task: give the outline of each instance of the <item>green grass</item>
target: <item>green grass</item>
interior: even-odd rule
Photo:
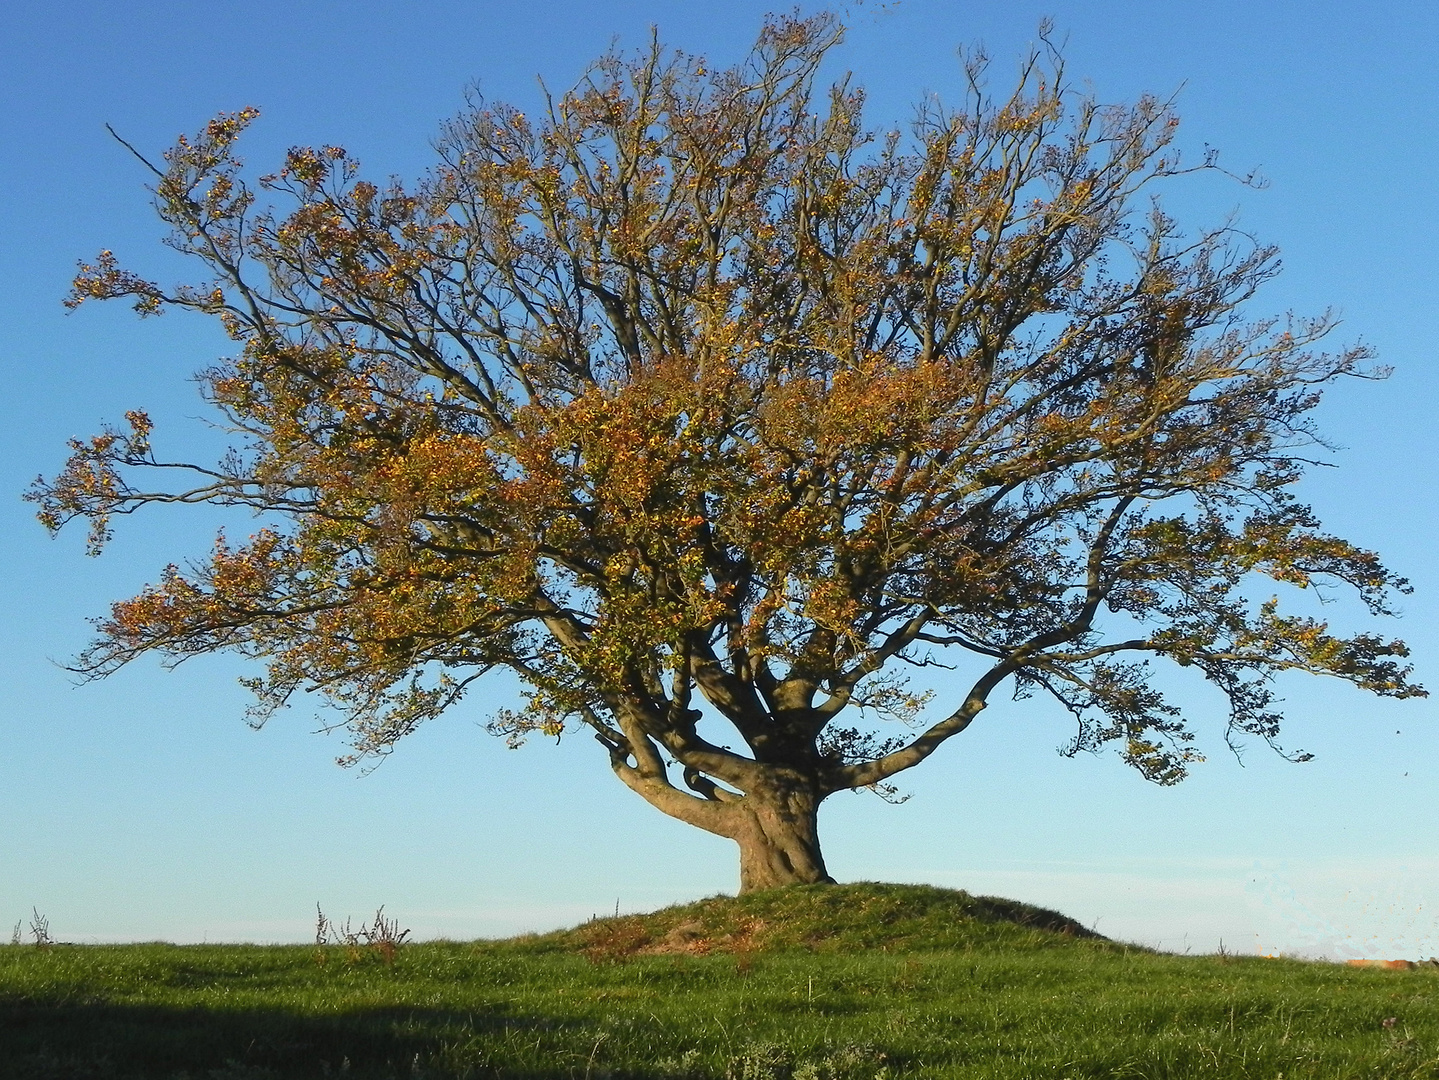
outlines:
[[[1284,960],[1167,956],[1106,941],[1050,911],[923,887],[855,885],[790,889],[593,922],[570,931],[502,942],[408,944],[388,963],[376,951],[335,946],[0,946],[0,1076],[8,1078],[210,1078],[349,1077],[670,1078],[674,1080],[865,1080],[877,1077],[1238,1078],[1439,1077],[1439,976],[1429,970],[1390,972]]]

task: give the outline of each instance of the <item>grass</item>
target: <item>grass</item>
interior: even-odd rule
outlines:
[[[0,946],[0,1077],[264,1080],[320,1076],[720,1080],[894,1080],[901,1077],[1085,1078],[1439,1078],[1439,976],[1429,970],[1391,972],[1285,960],[1168,956],[1109,942],[1056,914],[1011,902],[922,887],[855,885],[786,889],[739,899],[719,898],[638,917],[600,919],[568,931],[501,942],[407,944],[390,956],[355,946]]]

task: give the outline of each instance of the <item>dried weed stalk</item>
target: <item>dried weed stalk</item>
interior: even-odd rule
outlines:
[[[351,962],[359,961],[365,948],[375,952],[388,964],[393,962],[400,946],[408,939],[411,933],[411,929],[400,930],[397,918],[385,918],[383,904],[378,908],[372,921],[354,929],[349,918],[342,928],[328,918],[317,903],[316,945],[322,948],[327,945],[344,945],[348,951],[348,957]],[[317,955],[317,962],[323,965],[323,951]]]

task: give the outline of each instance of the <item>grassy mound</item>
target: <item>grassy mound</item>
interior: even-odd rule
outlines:
[[[1108,940],[1060,913],[1014,901],[928,886],[867,883],[799,886],[736,897],[720,896],[647,914],[595,919],[579,927],[533,938],[529,942],[537,948],[580,952],[594,960],[620,960],[636,955],[776,952],[799,949],[822,952],[884,951],[903,952],[967,949],[981,946],[1050,947],[1083,938],[1101,942]]]

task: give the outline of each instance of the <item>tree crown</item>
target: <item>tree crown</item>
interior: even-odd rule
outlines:
[[[515,671],[529,688],[526,708],[499,713],[493,726],[513,739],[587,726],[626,782],[680,817],[763,785],[764,769],[806,769],[820,792],[881,785],[967,725],[999,683],[1052,695],[1077,718],[1072,751],[1112,744],[1149,779],[1170,784],[1198,757],[1183,716],[1148,683],[1147,658],[1166,657],[1198,671],[1228,696],[1230,736],[1278,737],[1273,678],[1291,669],[1335,676],[1382,696],[1416,696],[1402,643],[1366,633],[1345,637],[1253,590],[1265,578],[1300,588],[1345,582],[1379,615],[1404,585],[1370,552],[1327,534],[1291,491],[1317,438],[1307,419],[1326,383],[1366,372],[1366,349],[1317,350],[1332,320],[1248,320],[1242,306],[1278,266],[1274,251],[1227,227],[1186,238],[1146,190],[1183,171],[1166,102],[1104,106],[1071,91],[1052,49],[1032,55],[1013,94],[993,98],[974,60],[963,107],[921,106],[907,133],[870,131],[861,120],[863,93],[846,80],[820,93],[816,70],[841,33],[832,17],[771,19],[746,61],[725,71],[663,48],[606,56],[538,118],[478,99],[444,130],[434,170],[414,186],[372,184],[340,147],[291,149],[280,171],[248,182],[233,149],[256,109],[221,116],[165,154],[153,192],[172,245],[207,268],[203,283],[167,289],[124,270],[108,251],[80,270],[70,302],[128,296],[142,315],[183,307],[219,318],[239,351],[201,375],[204,394],[236,436],[231,454],[211,467],[156,457],[146,414],[73,446],[65,471],[32,491],[47,527],[86,517],[98,551],[115,515],[167,501],[249,507],[265,517],[261,530],[115,605],[77,667],[99,677],[149,651],[174,659],[228,648],[261,660],[255,720],[311,689],[341,708],[359,756],[381,754],[496,667]],[[954,711],[931,723],[897,671],[963,655],[979,674]],[[705,713],[732,724],[744,749],[722,746],[696,731]],[[889,739],[847,711],[906,722]],[[680,764],[688,790],[670,785],[666,762]],[[260,190],[289,205],[262,209]]]

